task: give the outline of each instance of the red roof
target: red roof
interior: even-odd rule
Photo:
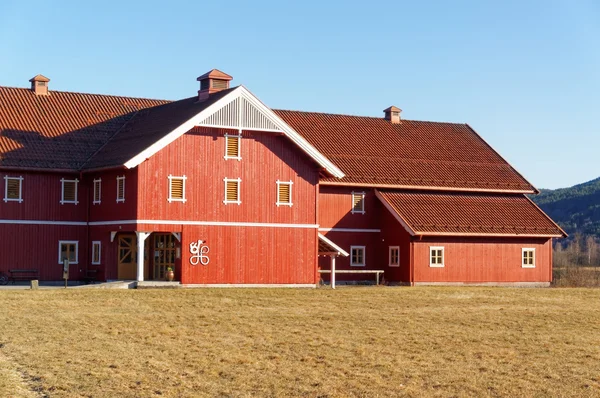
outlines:
[[[412,235],[462,235],[483,236],[487,235],[502,236],[520,236],[563,237],[567,234],[561,229],[531,201],[524,195],[467,193],[455,193],[400,191],[378,191],[377,195],[384,204],[407,228]]]
[[[0,166],[7,167],[79,170],[90,157],[98,150],[141,109],[163,104],[168,101],[125,97],[53,91],[48,95],[36,95],[31,89],[0,87]]]
[[[323,178],[322,183],[331,183],[404,188],[432,188],[492,191],[536,192],[535,188],[516,171],[473,130],[466,124],[445,123],[403,120],[398,124],[393,124],[383,118],[352,116],[282,110],[274,110],[278,115],[346,174],[343,179]]]

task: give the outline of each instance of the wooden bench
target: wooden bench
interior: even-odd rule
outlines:
[[[384,273],[384,271],[382,270],[335,270],[335,274],[376,274],[376,285],[379,285],[380,277],[380,275]],[[319,270],[318,272],[322,274],[332,273],[331,272],[331,270]]]
[[[82,279],[86,284],[92,283],[97,280],[98,270],[96,269],[88,269]]]
[[[10,276],[9,278],[14,285],[17,280],[25,280],[27,281],[39,279],[39,271],[36,269],[10,269],[9,272]]]

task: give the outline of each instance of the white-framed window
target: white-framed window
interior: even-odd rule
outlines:
[[[351,213],[354,214],[365,214],[365,209],[364,205],[365,199],[365,192],[354,192],[354,190],[351,194],[352,200],[352,209]]]
[[[23,202],[22,195],[22,184],[23,178],[22,176],[16,177],[4,176],[5,184],[5,189],[4,202],[8,202],[11,201],[21,203]]]
[[[116,202],[119,203],[124,203],[125,201],[125,176],[119,176],[116,178],[117,186],[117,191]]]
[[[68,259],[70,264],[78,264],[78,241],[59,241],[58,248],[58,263],[61,264],[63,263],[63,259]]]
[[[64,179],[64,178],[60,180],[62,185],[61,194],[61,199],[60,204],[78,204],[77,196],[78,192],[78,185],[79,179]]]
[[[523,248],[522,251],[522,267],[525,268],[535,268],[535,248]]]
[[[444,247],[438,246],[431,246],[430,249],[430,267],[444,267]]]
[[[224,159],[232,159],[241,160],[241,135],[233,135],[225,134],[225,154]]]
[[[351,259],[350,265],[353,266],[365,266],[366,264],[366,251],[365,246],[351,246],[351,256],[350,261]]]
[[[100,204],[101,202],[101,179],[94,179],[93,182],[93,204]]]
[[[101,241],[93,241],[92,244],[92,259],[91,264],[96,265],[102,264],[101,263]]]
[[[293,181],[282,181],[276,180],[277,188],[277,199],[276,206],[292,206],[292,189]]]
[[[400,257],[399,259],[400,250],[399,246],[389,246],[389,266],[392,267],[398,267],[400,263],[399,264]]]
[[[185,188],[187,177],[185,176],[176,176],[168,175],[169,185],[169,192],[168,201],[169,203],[174,202],[186,202],[185,192]]]
[[[241,205],[240,195],[240,191],[241,179],[234,179],[224,178],[224,199],[223,204],[236,204]]]

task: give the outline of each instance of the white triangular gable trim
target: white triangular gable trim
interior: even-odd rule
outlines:
[[[344,177],[344,173],[292,128],[243,86],[239,86],[211,105],[173,130],[162,138],[125,163],[124,166],[130,169],[135,167],[171,143],[194,127],[199,125],[206,126],[234,128],[239,128],[247,130],[254,130],[283,132],[286,136],[333,176],[340,178]],[[238,122],[233,127],[225,124],[236,121],[230,116],[224,115],[223,109],[227,109],[228,104],[237,104],[229,107],[227,112],[231,113],[235,112]],[[243,119],[243,111],[239,112],[241,102],[243,109],[252,112],[254,118]],[[211,120],[218,123],[214,125],[210,124]],[[261,128],[269,125],[272,128]]]

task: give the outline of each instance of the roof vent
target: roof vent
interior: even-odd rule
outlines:
[[[48,82],[51,80],[46,77],[40,74],[39,74],[29,80],[31,83],[31,90],[37,95],[48,95]]]
[[[394,106],[391,106],[383,111],[385,115],[384,118],[389,121],[393,124],[400,124],[401,122],[400,114],[402,111],[401,109]]]
[[[196,80],[200,82],[200,89],[198,92],[198,101],[203,101],[207,99],[209,95],[229,88],[229,83],[233,78],[229,75],[223,72],[216,69],[214,69],[198,77]]]

